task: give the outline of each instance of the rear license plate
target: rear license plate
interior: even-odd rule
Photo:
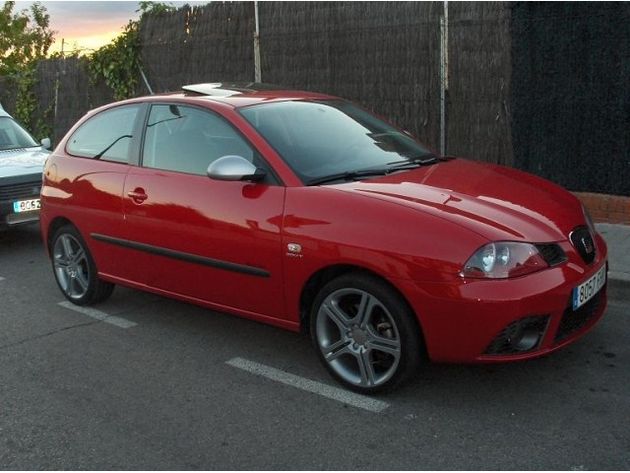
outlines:
[[[606,266],[605,263],[598,272],[582,284],[574,288],[572,297],[573,303],[573,310],[577,309],[594,297],[601,289],[604,285],[606,281]]]
[[[13,202],[13,209],[14,213],[18,213],[39,210],[41,206],[40,199],[32,199],[30,200],[25,200]]]

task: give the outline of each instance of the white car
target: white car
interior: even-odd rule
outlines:
[[[39,143],[6,112],[0,104],[0,230],[4,230],[11,226],[38,221],[39,219],[40,200],[43,166],[49,154],[50,139],[46,138]]]

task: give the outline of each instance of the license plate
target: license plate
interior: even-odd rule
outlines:
[[[601,289],[604,285],[606,281],[606,264],[599,271],[585,282],[573,289],[573,310],[577,309],[594,297]]]
[[[14,213],[18,213],[32,211],[39,210],[41,206],[40,199],[33,199],[29,200],[17,201],[13,203],[13,209]]]

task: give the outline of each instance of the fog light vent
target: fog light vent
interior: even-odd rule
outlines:
[[[543,338],[549,319],[548,315],[530,316],[511,323],[502,330],[493,340],[486,350],[485,354],[492,355],[503,355],[516,354],[528,352],[537,348]]]

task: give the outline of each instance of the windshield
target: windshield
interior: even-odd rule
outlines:
[[[269,143],[281,156],[292,169],[305,183],[319,181],[322,177],[372,169],[391,168],[432,156],[431,152],[408,135],[348,102],[342,101],[288,101],[276,103],[264,104],[244,108],[239,111],[245,118]]]
[[[7,150],[40,146],[25,130],[10,117],[0,117],[0,150]]]

